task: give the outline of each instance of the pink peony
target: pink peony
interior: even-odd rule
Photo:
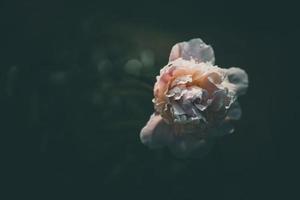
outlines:
[[[214,65],[214,53],[212,47],[206,44],[200,39],[193,39],[188,42],[178,43],[172,48],[168,64],[164,67],[161,70],[154,87],[154,98],[153,100],[155,111],[146,125],[141,131],[140,136],[142,143],[152,148],[156,148],[166,146],[176,155],[182,157],[192,155],[205,155],[211,147],[215,138],[233,132],[233,127],[228,123],[232,120],[238,120],[241,115],[241,110],[237,101],[237,97],[245,93],[248,86],[248,78],[246,72],[239,68],[234,68],[224,69]]]

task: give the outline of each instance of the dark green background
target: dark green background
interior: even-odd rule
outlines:
[[[63,1],[13,0],[1,1],[0,86],[1,140],[4,192],[12,198],[29,197],[40,199],[226,199],[285,199],[294,194],[297,184],[292,183],[296,180],[297,141],[293,136],[297,134],[297,123],[296,106],[299,101],[298,50],[299,25],[297,6],[288,3],[244,2],[237,3],[200,1],[191,2],[123,1]],[[216,64],[222,67],[238,66],[248,71],[250,85],[247,95],[240,97],[244,117],[236,124],[236,132],[219,140],[209,155],[202,159],[176,159],[165,149],[153,152],[139,142],[139,132],[153,111],[152,98],[152,87],[160,68],[167,63],[170,50],[175,43],[199,37],[215,48]],[[146,66],[125,66],[129,60],[136,59],[141,63],[141,55],[151,62]]]

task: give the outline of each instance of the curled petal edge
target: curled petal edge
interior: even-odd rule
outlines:
[[[192,59],[198,62],[209,62],[213,64],[214,64],[215,60],[214,52],[212,47],[211,46],[206,44],[199,38],[195,39],[193,39],[187,42],[180,42],[173,46],[169,57],[169,62],[170,62],[179,58],[181,58],[185,60],[190,60]]]

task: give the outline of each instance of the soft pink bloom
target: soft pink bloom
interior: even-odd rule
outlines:
[[[164,67],[161,70],[154,87],[154,98],[153,100],[155,111],[146,125],[141,131],[140,136],[142,142],[152,148],[168,146],[175,155],[183,157],[193,154],[200,155],[207,153],[216,137],[233,132],[233,127],[228,123],[232,120],[238,120],[241,115],[241,110],[237,101],[238,96],[245,93],[248,86],[248,78],[246,72],[239,68],[234,68],[224,69],[214,65],[214,53],[212,47],[207,45],[200,39],[194,39],[187,42],[178,43],[172,48],[168,64]]]

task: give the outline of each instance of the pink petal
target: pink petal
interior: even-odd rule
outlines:
[[[156,114],[152,114],[150,118],[145,127],[141,130],[140,135],[141,142],[151,148],[159,148],[169,144],[172,141],[173,137],[173,131],[171,127],[165,122],[161,116]]]
[[[184,42],[178,43],[174,45],[171,51],[169,58],[169,62],[181,57],[185,60],[189,60],[193,59],[198,62],[210,62],[213,64],[215,60],[214,53],[214,52],[211,46],[206,44],[200,39],[199,38],[197,39],[193,39],[187,42]]]

